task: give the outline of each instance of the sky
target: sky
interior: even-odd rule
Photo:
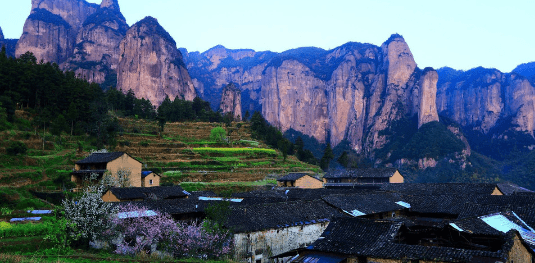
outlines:
[[[389,0],[242,0],[118,0],[128,24],[132,25],[146,16],[154,16],[176,41],[178,46],[191,51],[205,51],[219,44],[231,49],[249,49],[279,52],[300,47],[314,46],[329,50],[350,42],[372,43],[379,46],[395,33],[401,34],[408,44],[419,67],[433,67],[437,69],[445,66],[465,70],[480,66],[499,69],[503,72],[510,72],[519,64],[535,61],[535,34],[533,34],[535,1],[525,0]],[[19,38],[22,33],[24,22],[30,12],[32,0],[3,0],[0,11],[0,25],[6,38]],[[100,0],[87,1],[100,4]]]

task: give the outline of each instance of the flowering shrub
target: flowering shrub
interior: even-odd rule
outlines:
[[[109,217],[114,214],[116,210],[111,203],[107,203],[102,200],[102,196],[106,190],[106,186],[101,183],[100,184],[90,185],[86,186],[82,195],[78,200],[74,199],[65,199],[62,203],[64,210],[65,219],[72,223],[72,226],[67,229],[71,238],[75,240],[81,240],[88,245],[89,241],[98,240],[102,238],[101,234],[112,226]],[[90,177],[95,177],[98,175],[94,174]]]
[[[179,257],[218,258],[231,252],[231,241],[229,232],[217,233],[208,231],[200,224],[195,224],[177,223],[168,215],[164,214],[131,204],[128,204],[119,210],[118,216],[110,219],[114,227],[106,231],[104,235],[110,237],[112,244],[114,238],[116,246],[115,253],[133,255],[154,253],[155,251],[164,252]]]

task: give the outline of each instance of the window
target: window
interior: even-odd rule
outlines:
[[[153,180],[149,180],[149,184],[152,185],[153,185]]]

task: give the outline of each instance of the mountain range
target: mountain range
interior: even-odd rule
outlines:
[[[352,42],[330,50],[311,47],[293,49],[280,53],[267,51],[259,52],[247,49],[231,50],[219,45],[203,53],[178,49],[175,41],[155,18],[148,17],[129,27],[116,0],[105,0],[99,5],[88,3],[84,0],[32,0],[32,10],[24,26],[23,34],[19,40],[5,40],[0,30],[0,43],[5,44],[7,53],[16,57],[31,51],[39,61],[57,63],[62,69],[73,71],[82,78],[101,84],[103,88],[115,87],[125,92],[132,89],[137,96],[146,98],[158,106],[166,97],[193,100],[197,95],[210,102],[213,108],[232,113],[237,118],[251,115],[255,111],[260,111],[267,121],[293,139],[300,136],[316,142],[308,144],[319,154],[327,142],[339,152],[350,151],[372,166],[394,166],[417,173],[446,165],[462,172],[471,167],[480,167],[494,160],[501,163],[492,165],[494,170],[486,174],[509,174],[507,178],[514,179],[505,162],[520,154],[527,157],[535,147],[535,62],[518,66],[512,73],[504,73],[495,69],[477,68],[465,72],[449,68],[419,68],[408,45],[401,35],[393,34],[381,46]]]

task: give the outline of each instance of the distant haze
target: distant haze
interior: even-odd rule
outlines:
[[[213,0],[186,1],[181,0],[118,0],[129,26],[148,15],[155,17],[177,42],[178,47],[183,47],[191,51],[204,51],[219,44],[231,49],[250,48],[258,51],[267,50],[279,52],[299,47],[310,46],[331,49],[350,41],[381,45],[392,33],[402,34],[410,47],[419,66],[439,68],[445,66],[465,70],[479,66],[498,69],[504,72],[511,72],[517,65],[535,60],[535,36],[532,32],[532,13],[535,9],[535,0],[441,1],[416,1],[382,0],[371,1],[341,0],[324,1],[308,0],[272,0],[268,1],[232,0],[225,1]],[[29,14],[31,6],[31,0],[19,0],[3,2],[0,12],[0,25],[6,38],[19,38],[22,33],[24,21]],[[91,0],[87,2],[100,3],[96,0]]]

